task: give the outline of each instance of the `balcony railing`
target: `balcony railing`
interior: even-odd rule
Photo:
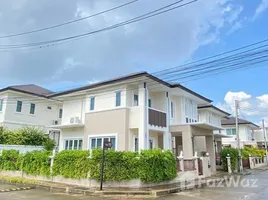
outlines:
[[[163,112],[153,109],[149,108],[149,124],[155,126],[163,127],[167,127],[166,120],[166,114],[167,113]]]

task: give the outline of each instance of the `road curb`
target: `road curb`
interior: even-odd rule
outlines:
[[[13,188],[9,189],[0,190],[0,193],[12,192],[16,191],[29,190],[34,189],[34,187],[21,187],[17,188]]]

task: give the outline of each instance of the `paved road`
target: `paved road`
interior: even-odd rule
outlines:
[[[186,200],[184,199],[193,200],[255,200],[268,200],[268,171],[257,171],[251,175],[237,182],[238,186],[236,187],[234,182],[232,182],[231,187],[215,187],[211,187],[200,189],[193,190],[185,192],[181,192],[167,197],[161,197],[156,200]],[[3,200],[87,200],[85,199],[96,200],[105,199],[109,200],[118,199],[132,199],[131,197],[125,198],[126,197],[115,198],[111,197],[107,198],[74,196],[69,196],[58,194],[53,194],[48,192],[36,190],[30,190],[28,191],[20,191],[4,193],[0,193],[0,199]],[[14,188],[14,186],[2,185],[0,183],[0,190],[3,189]]]

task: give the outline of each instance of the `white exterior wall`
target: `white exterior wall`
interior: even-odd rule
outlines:
[[[199,120],[198,118],[199,122],[201,122],[206,123],[220,127],[221,127],[221,116],[220,116],[217,114],[207,110],[203,109],[202,110],[198,110]]]
[[[3,123],[5,117],[7,102],[6,104],[7,100],[7,93],[4,93],[0,95],[0,99],[4,100],[3,101],[2,111],[0,111],[0,124]]]
[[[85,108],[86,102],[85,104],[86,98],[83,96],[82,95],[79,99],[78,97],[65,101],[64,100],[63,107],[63,113],[62,124],[70,124],[70,119],[74,117],[74,118],[77,117],[82,120],[83,123],[85,116]]]
[[[254,130],[254,137],[255,141],[260,142],[258,141],[263,142],[264,141],[264,137],[263,130],[261,129],[259,130]]]
[[[81,139],[83,140],[83,144],[82,149],[87,149],[83,147],[87,147],[87,142],[89,141],[85,141],[84,138],[84,129],[82,128],[75,128],[73,129],[62,129],[60,136],[59,148],[60,150],[64,150],[65,149],[64,144],[65,146],[65,139]]]
[[[47,100],[47,99],[29,95],[25,95],[20,93],[12,92],[8,92],[3,107],[4,112],[1,113],[1,118],[3,122],[4,127],[8,129],[16,129],[20,128],[24,126],[38,126],[41,128],[45,128],[53,124],[53,120],[59,120],[59,110],[61,107],[60,103],[51,100]],[[17,101],[22,101],[22,111],[18,113],[16,110],[17,105]],[[35,104],[35,113],[30,115],[30,106],[31,102]],[[52,109],[50,110],[47,109],[47,106],[51,106]],[[4,121],[3,119],[4,115]]]

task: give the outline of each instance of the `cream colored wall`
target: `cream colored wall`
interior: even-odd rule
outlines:
[[[165,112],[166,112],[165,101],[165,92],[149,92],[149,97],[152,101],[152,108],[158,110]]]
[[[127,94],[129,99],[129,93],[127,93],[126,88],[126,85],[117,85],[119,86],[107,88],[102,90],[100,90],[93,92],[88,92],[87,96],[86,97],[86,113],[91,112],[92,112],[107,110],[122,107],[126,107],[126,104]],[[116,92],[117,92],[120,91],[121,93],[121,106],[117,107],[116,106]],[[94,111],[90,111],[90,97],[95,97],[95,107]]]
[[[142,108],[138,106],[134,106],[136,107],[130,107],[129,110],[129,128],[139,128],[140,124],[140,120],[139,122],[140,116],[140,111]]]
[[[53,124],[53,120],[59,120],[59,110],[62,106],[61,107],[61,103],[43,98],[11,91],[5,94],[7,94],[3,107],[5,108],[4,117],[4,122],[5,126],[9,129],[15,129],[20,128],[26,126],[34,126],[42,128],[49,126]],[[22,108],[21,112],[16,112],[17,101],[22,101]],[[30,115],[30,106],[31,102],[35,104],[35,113]],[[47,109],[47,106],[51,106],[52,109],[50,110]]]
[[[84,133],[84,128],[72,128],[68,129],[62,129],[60,135],[59,150],[64,150],[64,141],[67,139],[83,139],[83,145],[82,149],[86,149],[87,144],[87,140],[85,140]]]
[[[85,137],[83,137],[87,140],[90,135],[94,135],[111,134],[117,134],[118,136],[116,143],[117,141],[117,150],[121,150],[122,151],[130,149],[128,144],[129,138],[129,109],[125,108],[121,108],[121,109],[110,110],[99,112],[87,113],[85,117]]]
[[[63,104],[63,113],[62,124],[70,124],[70,118],[75,117],[79,117],[84,123],[84,118],[85,110],[86,100],[85,96],[82,96],[78,97],[70,98],[69,100],[65,100]]]

